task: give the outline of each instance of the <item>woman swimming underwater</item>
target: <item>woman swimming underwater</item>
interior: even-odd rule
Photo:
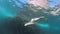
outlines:
[[[0,27],[0,34],[46,34],[42,29],[41,30],[39,26],[35,25],[36,21],[40,20],[41,18],[46,18],[44,17],[45,14],[43,12],[45,12],[45,10],[40,9],[40,6],[43,7],[44,9],[47,8],[47,5],[45,0],[44,1],[43,0],[41,0],[42,1],[38,0],[37,3],[36,0],[32,0],[34,2],[28,3],[28,4],[33,4],[34,8],[33,7],[31,7],[31,5],[28,5],[28,7],[30,9],[24,8],[25,9],[25,11],[23,10],[21,11],[23,15],[20,15],[20,16],[16,16],[12,18],[6,18],[6,19],[4,19],[4,24],[1,25]],[[39,6],[39,8],[35,8],[36,6]],[[38,3],[38,1],[40,1],[41,3]],[[21,18],[21,16],[24,16]],[[28,2],[30,2],[30,0]],[[45,3],[43,3],[45,1]],[[36,4],[35,4],[36,1]],[[30,16],[30,15],[32,15]],[[26,9],[27,9],[27,10]],[[36,10],[36,11],[35,11]],[[41,11],[40,10],[41,10]],[[22,11],[23,11],[23,12]],[[20,13],[21,14],[21,13]]]

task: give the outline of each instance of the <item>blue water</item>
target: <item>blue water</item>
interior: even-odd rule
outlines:
[[[60,16],[54,17],[56,16],[49,16],[48,21],[49,22],[45,21],[47,22],[43,21],[42,22],[40,21],[36,24],[41,27],[41,28],[45,30],[45,32],[48,31],[48,34],[60,34],[60,19],[59,18]]]
[[[9,0],[0,0],[0,20],[3,20],[4,18],[11,17],[15,17],[17,15],[16,10],[19,10],[20,6],[21,8],[22,6],[20,2],[14,0],[9,2]],[[58,16],[51,16],[49,14],[48,18],[48,21],[42,20],[37,23],[38,24],[36,25],[40,27],[46,31],[47,29],[48,32],[46,33],[51,34],[60,34],[60,15]],[[54,6],[55,5],[53,1],[52,0],[49,4],[50,6]],[[18,0],[24,3],[27,3],[27,1],[25,0]],[[57,0],[57,2],[58,2],[58,1]]]

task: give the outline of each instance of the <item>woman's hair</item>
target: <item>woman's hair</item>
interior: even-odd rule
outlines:
[[[19,17],[17,17],[9,18],[11,17],[4,19],[4,24],[2,24],[2,27],[0,24],[1,28],[0,29],[1,33],[0,34],[23,34],[24,24],[24,20],[23,19]]]

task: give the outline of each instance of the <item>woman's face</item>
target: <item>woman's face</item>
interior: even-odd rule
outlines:
[[[35,6],[40,6],[44,8],[47,8],[48,6],[48,1],[46,0],[28,0],[28,4],[33,4]]]

